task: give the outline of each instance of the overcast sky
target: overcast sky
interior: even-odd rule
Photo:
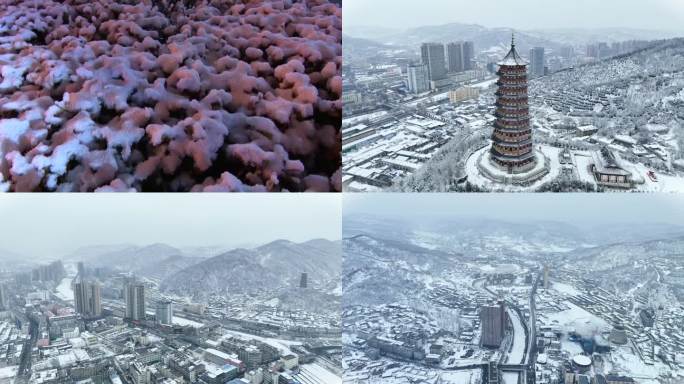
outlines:
[[[445,215],[456,218],[461,217],[501,220],[514,222],[537,221],[556,221],[579,225],[588,224],[619,224],[642,223],[684,225],[684,194],[630,194],[624,193],[588,194],[584,193],[566,194],[526,194],[510,193],[466,194],[453,193],[449,194],[345,194],[343,206],[345,218],[359,213],[409,217],[425,217]]]
[[[52,255],[61,256],[81,246],[108,244],[140,244],[165,243],[176,247],[195,246],[229,246],[250,244],[259,245],[278,239],[285,239],[300,242],[316,238],[341,239],[341,196],[337,194],[16,194],[0,194],[0,249],[29,256]]]
[[[661,30],[684,31],[684,0],[476,0],[429,0],[415,1],[393,0],[343,0],[343,25],[366,26],[376,26],[405,29],[418,26],[443,24],[453,22],[482,25],[488,27],[510,27],[523,30],[546,28],[597,28],[616,27]]]

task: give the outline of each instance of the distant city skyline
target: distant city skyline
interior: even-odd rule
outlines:
[[[318,238],[338,241],[341,237],[341,196],[336,194],[324,195],[295,195],[236,194],[229,196],[218,194],[199,195],[195,194],[94,194],[87,197],[81,194],[47,195],[40,194],[6,195],[0,197],[0,232],[4,236],[0,246],[0,261],[3,251],[41,260],[59,258],[85,246],[128,244],[141,246],[159,243],[181,248],[211,246],[237,247],[247,244],[262,245],[280,239],[302,242]]]
[[[478,24],[487,27],[505,27],[523,30],[546,29],[582,29],[625,28],[684,33],[684,2],[677,0],[606,0],[601,2],[590,0],[579,0],[571,2],[536,0],[520,0],[513,2],[502,0],[486,0],[475,2],[464,0],[429,0],[416,7],[415,2],[398,2],[391,0],[345,0],[343,4],[343,28],[354,26],[370,26],[405,30],[411,28],[452,23]]]

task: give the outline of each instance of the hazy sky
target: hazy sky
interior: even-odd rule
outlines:
[[[654,223],[684,225],[684,194],[623,194],[619,193],[593,194],[578,193],[572,194],[519,194],[515,193],[497,194],[345,194],[343,208],[345,217],[360,213],[410,217],[448,215],[454,217],[482,218],[518,222],[523,222],[529,220],[566,222],[571,224]]]
[[[416,1],[394,0],[343,0],[343,25],[365,25],[397,28],[404,29],[418,26],[444,24],[454,22],[483,25],[489,27],[511,27],[523,30],[546,28],[592,28],[623,27],[646,29],[684,31],[684,0],[475,0],[428,0]]]
[[[336,240],[341,237],[341,196],[337,194],[16,194],[0,194],[0,249],[30,256],[61,256],[83,245],[164,243],[174,246],[228,246],[249,244],[260,245],[281,238],[299,242],[317,238]]]

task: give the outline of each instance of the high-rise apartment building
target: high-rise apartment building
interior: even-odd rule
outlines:
[[[422,63],[418,64],[410,64],[407,71],[408,87],[410,92],[417,94],[425,92],[430,89],[428,73],[427,65]]]
[[[463,56],[464,70],[471,70],[475,69],[475,62],[474,43],[471,41],[467,41],[463,43]]]
[[[157,303],[156,308],[156,319],[158,323],[165,325],[171,325],[173,317],[173,305],[171,301],[166,300],[162,300]]]
[[[102,312],[101,299],[101,287],[99,283],[95,281],[91,281],[78,278],[73,287],[75,305],[77,313],[78,313],[87,318],[92,318],[101,316]]]
[[[529,70],[531,77],[536,77],[543,76],[545,72],[545,51],[543,47],[535,47],[530,50],[529,58],[530,62]]]
[[[481,335],[481,343],[483,347],[494,348],[499,348],[503,340],[505,333],[505,326],[506,322],[505,307],[502,301],[498,305],[486,306],[482,307],[480,311]]]
[[[464,61],[464,42],[453,42],[447,44],[447,68],[449,73],[463,72],[465,68]]]
[[[438,81],[446,78],[446,63],[444,45],[440,43],[424,43],[421,47],[421,58],[423,64],[427,65],[428,77],[430,81]]]
[[[304,273],[301,274],[300,281],[300,288],[302,289],[306,289],[308,286],[308,274],[304,272]]]
[[[9,306],[6,288],[4,284],[0,283],[0,310],[7,310]]]
[[[140,321],[145,319],[145,285],[132,279],[127,281],[124,290],[124,297],[126,306],[125,317],[128,319],[135,321]]]
[[[85,267],[84,262],[78,262],[77,265],[77,277],[81,278],[82,279],[86,277],[85,274]]]

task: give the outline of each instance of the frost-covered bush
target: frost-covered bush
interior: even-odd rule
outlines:
[[[340,166],[341,82],[341,7],[325,0],[283,0],[261,1],[212,0],[181,1],[161,0],[66,0],[62,1],[0,0],[0,189],[20,191],[339,191],[341,186]]]

